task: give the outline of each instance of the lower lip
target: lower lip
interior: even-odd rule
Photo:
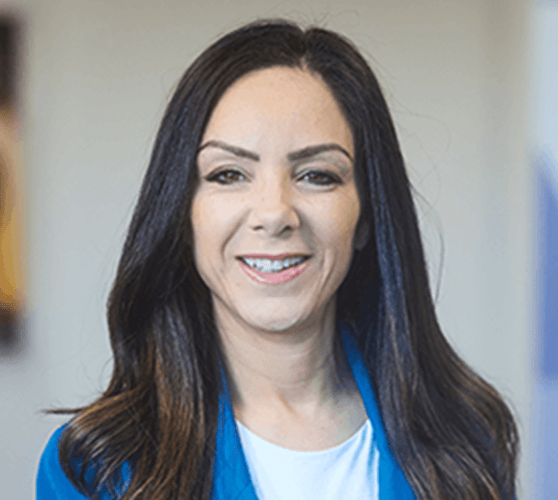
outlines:
[[[275,285],[284,283],[296,279],[308,266],[309,262],[307,260],[296,266],[291,267],[282,271],[274,273],[262,273],[250,267],[241,260],[239,260],[241,267],[248,276],[253,280],[259,283],[266,284],[271,284]]]

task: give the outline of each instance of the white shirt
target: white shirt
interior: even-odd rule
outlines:
[[[236,420],[240,437],[250,473],[259,500],[378,500],[378,472],[379,454],[374,442],[372,425],[369,418],[362,427],[348,440],[333,448],[327,450],[310,452],[289,450],[271,443],[253,433]]]

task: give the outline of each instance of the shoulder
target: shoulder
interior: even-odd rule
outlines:
[[[58,445],[61,435],[68,424],[66,423],[54,431],[48,440],[44,448],[40,458],[36,480],[36,500],[85,500],[88,498],[78,492],[64,472],[59,461],[58,450]]]
[[[88,497],[84,495],[77,490],[63,470],[59,458],[58,446],[62,435],[68,424],[68,422],[55,430],[50,437],[47,442],[40,457],[36,479],[36,500],[87,500]],[[131,478],[130,468],[127,461],[121,469],[121,478],[122,482],[118,481],[117,488],[120,493],[127,488]],[[100,494],[101,500],[111,500],[113,497],[108,493],[107,489],[103,487]],[[91,468],[87,468],[85,475],[86,482],[91,480],[95,471]],[[76,460],[72,465],[80,468],[80,461]]]

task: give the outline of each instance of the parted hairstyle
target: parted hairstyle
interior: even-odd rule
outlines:
[[[293,22],[277,19],[255,21],[223,36],[203,52],[184,73],[164,114],[128,232],[108,304],[108,320],[114,364],[110,385],[95,402],[80,408],[53,409],[46,412],[74,414],[60,440],[59,455],[63,470],[78,490],[95,499],[103,486],[114,492],[124,461],[132,465],[133,478],[123,497],[127,500],[209,499],[212,486],[212,466],[215,449],[222,349],[214,321],[210,292],[196,270],[192,249],[191,203],[198,184],[197,151],[210,114],[225,91],[242,76],[256,70],[278,66],[303,69],[324,79],[348,122],[354,138],[356,181],[362,208],[360,224],[365,220],[371,229],[367,244],[354,254],[349,271],[337,293],[337,314],[353,326],[357,341],[369,371],[390,447],[418,499],[510,500],[514,499],[518,448],[518,432],[511,413],[495,389],[473,372],[448,344],[438,324],[429,283],[411,188],[390,114],[376,78],[364,58],[349,40],[331,31],[315,27],[304,30]],[[91,479],[84,476],[87,466],[96,472]]]

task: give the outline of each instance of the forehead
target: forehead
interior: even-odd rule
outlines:
[[[297,68],[273,67],[252,72],[237,80],[223,95],[215,107],[205,130],[202,142],[209,140],[224,140],[243,146],[253,148],[275,148],[280,142],[283,147],[293,149],[320,142],[332,142],[340,144],[353,155],[353,139],[349,126],[328,86],[319,76]]]

